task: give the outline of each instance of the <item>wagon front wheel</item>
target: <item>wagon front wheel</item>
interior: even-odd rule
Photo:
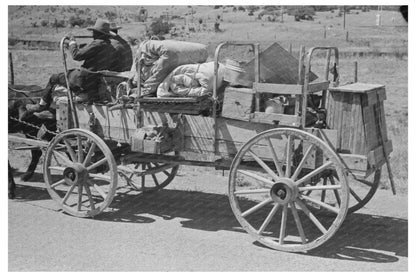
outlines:
[[[109,148],[102,139],[95,134],[89,131],[81,129],[69,129],[58,134],[51,142],[46,152],[44,165],[43,169],[44,173],[46,188],[51,196],[65,212],[78,217],[92,217],[104,211],[110,204],[114,197],[118,181],[116,162]]]
[[[317,137],[301,130],[288,128],[279,128],[266,131],[256,136],[243,145],[235,157],[231,166],[229,184],[229,198],[232,209],[242,228],[262,244],[275,249],[285,251],[305,251],[315,248],[331,238],[341,225],[347,213],[349,196],[348,182],[340,161],[337,156],[330,147]],[[339,201],[332,205],[321,201],[321,195],[316,195],[312,192],[325,190],[327,194],[333,194]],[[323,183],[323,176],[337,176],[333,182]]]

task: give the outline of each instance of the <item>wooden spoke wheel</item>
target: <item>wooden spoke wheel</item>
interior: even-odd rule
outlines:
[[[47,190],[51,196],[62,208],[66,212],[74,216],[81,217],[92,217],[104,211],[110,204],[114,197],[118,181],[117,169],[114,157],[105,142],[95,134],[89,131],[81,129],[69,129],[58,134],[51,142],[47,149],[43,168]]]
[[[290,128],[279,128],[266,131],[250,139],[239,151],[234,159],[230,169],[229,188],[229,198],[232,209],[242,228],[263,244],[274,249],[285,251],[305,251],[315,248],[329,239],[338,229],[342,223],[347,213],[349,196],[348,181],[340,161],[335,152],[325,143],[315,136],[304,131]],[[321,194],[315,195],[315,191],[325,191],[327,195],[332,194],[338,201],[331,205],[321,200]],[[337,176],[324,184],[325,176]]]
[[[381,168],[378,168],[369,176],[365,179],[356,179],[352,177],[353,176],[348,177],[349,182],[350,196],[348,213],[352,213],[359,210],[367,204],[377,191],[379,185],[381,174]]]
[[[180,165],[169,164],[171,163],[151,162],[144,162],[141,160],[135,158],[136,155],[132,155],[131,157],[126,157],[123,161],[123,166],[119,166],[119,175],[125,179],[126,183],[132,187],[136,190],[144,192],[153,192],[164,188],[173,180],[177,173]]]

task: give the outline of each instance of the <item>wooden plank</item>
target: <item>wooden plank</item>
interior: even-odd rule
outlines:
[[[360,93],[366,93],[373,90],[377,90],[386,86],[382,85],[374,84],[356,83],[352,83],[354,84],[349,84],[336,87],[332,87],[328,89],[331,91],[336,92],[341,92]]]
[[[318,92],[323,90],[327,90],[329,87],[330,82],[328,81],[322,81],[324,82],[319,82],[309,83],[308,86],[308,92],[311,93]]]
[[[385,88],[383,87],[378,89],[377,89],[367,92],[364,95],[363,93],[362,104],[364,106],[371,106],[377,103],[377,102],[386,100],[386,95]]]
[[[380,118],[381,122],[382,136],[385,142],[387,139],[387,128],[384,109],[384,104],[383,102],[379,102],[379,110],[380,110],[378,115]]]
[[[225,89],[224,96],[222,113],[222,117],[237,119],[248,121],[250,117],[250,115],[254,110],[254,97],[255,91],[251,89],[245,88],[238,88],[228,87]]]
[[[214,139],[214,128],[213,130],[214,123],[214,119],[210,117],[196,116],[185,115],[183,119],[183,125],[184,135],[189,136],[208,138]]]
[[[351,149],[349,144],[350,142],[350,133],[354,131],[353,130],[350,125],[351,121],[351,117],[352,113],[351,114],[352,106],[352,100],[353,94],[349,93],[343,93],[342,114],[343,118],[342,122],[341,143],[341,151],[344,153],[351,153]]]
[[[44,147],[45,148],[49,146],[49,142],[38,140],[28,138],[9,134],[8,137],[8,141],[11,141],[15,143],[24,143],[28,145],[40,147]]]
[[[335,108],[334,125],[334,129],[338,130],[338,131],[341,135],[343,131],[342,126],[342,93],[335,93],[334,95],[335,105],[334,110]],[[336,146],[336,149],[339,150],[341,149],[341,136],[339,136],[338,139]]]
[[[250,119],[250,122],[260,123],[273,124],[277,126],[290,126],[299,127],[301,123],[301,117],[296,115],[277,114],[271,113],[255,112]]]
[[[348,169],[357,171],[366,172],[368,166],[367,161],[367,157],[363,155],[349,154],[341,154],[343,153],[339,154],[339,155],[343,163]]]
[[[253,83],[253,90],[257,91],[261,93],[281,94],[296,95],[301,95],[302,93],[302,85],[292,84],[284,84],[264,83]]]
[[[379,139],[377,135],[376,123],[374,113],[374,105],[369,107],[370,106],[363,107],[363,120],[365,128],[366,138],[366,148],[367,150],[371,150],[373,149],[379,145]]]
[[[368,155],[368,163],[370,166],[377,167],[381,166],[386,160],[384,156],[383,149],[381,145],[375,149],[369,152]],[[386,154],[388,155],[393,151],[392,142],[393,141],[389,140],[385,142],[386,150]]]

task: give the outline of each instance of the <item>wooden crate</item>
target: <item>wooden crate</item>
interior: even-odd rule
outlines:
[[[392,143],[387,137],[387,131],[385,119],[383,101],[386,100],[386,94],[385,87],[381,85],[356,83],[329,89],[329,92],[326,105],[327,111],[327,123],[329,128],[338,130],[339,134],[335,147],[339,153],[360,155],[367,156],[369,167],[377,167],[383,164],[385,160],[382,150],[382,142],[384,141],[387,147],[387,154],[392,153]],[[379,122],[381,123],[379,128]]]
[[[253,89],[245,88],[239,88],[230,86],[225,88],[224,94],[224,98],[222,110],[222,117],[240,120],[249,121],[251,115],[254,111],[254,97],[255,93]]]

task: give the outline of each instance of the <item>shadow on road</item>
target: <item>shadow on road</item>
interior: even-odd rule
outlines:
[[[141,224],[145,223],[149,224],[155,221],[154,216],[167,220],[178,218],[184,219],[181,223],[183,227],[207,231],[216,231],[223,230],[239,232],[245,232],[240,226],[233,214],[227,196],[219,194],[190,191],[174,190],[163,190],[153,193],[139,194],[131,192],[118,193],[110,206],[112,210],[96,216],[94,220]],[[341,227],[331,239],[318,248],[301,255],[309,255],[337,259],[381,263],[389,263],[398,261],[399,257],[408,257],[408,220],[384,216],[374,216],[366,214],[357,213],[347,216]],[[17,201],[26,201],[50,199],[46,189],[42,188],[17,185]],[[266,247],[254,241],[257,247]]]

